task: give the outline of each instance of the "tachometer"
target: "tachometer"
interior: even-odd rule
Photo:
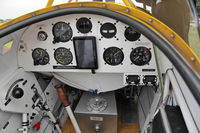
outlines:
[[[46,50],[45,50],[41,48],[38,48],[34,49],[32,53],[32,57],[34,61],[34,65],[46,65],[49,61],[49,55]]]
[[[108,48],[104,51],[103,56],[104,60],[107,64],[115,66],[113,65],[120,65],[118,64],[122,63],[123,59],[124,59],[124,55],[123,51],[119,48],[115,47],[110,47]]]
[[[54,57],[56,61],[60,64],[65,65],[67,65],[71,63],[73,59],[73,56],[70,50],[66,48],[62,47],[58,48],[57,48],[54,53]]]
[[[130,27],[126,28],[126,29],[124,33],[125,38],[129,41],[135,41],[139,39],[141,35],[141,34],[137,32],[134,28]]]
[[[73,33],[71,28],[70,25],[64,22],[57,22],[53,27],[53,31],[54,39],[53,43],[60,42],[66,42],[70,40],[72,36]]]
[[[130,58],[133,64],[140,66],[142,66],[146,64],[148,64],[151,59],[151,53],[149,49],[145,47],[138,47],[134,49],[133,50],[130,55]]]

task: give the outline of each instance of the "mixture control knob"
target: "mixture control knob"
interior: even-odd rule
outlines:
[[[99,132],[100,130],[100,125],[99,124],[95,124],[95,128],[94,126],[96,132]]]
[[[17,87],[18,88],[14,88],[12,92],[12,96],[17,99],[20,99],[24,94],[24,92],[21,88]]]

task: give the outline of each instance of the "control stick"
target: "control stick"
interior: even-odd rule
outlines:
[[[76,133],[81,133],[80,129],[77,122],[71,109],[70,104],[68,100],[67,96],[64,91],[63,85],[59,84],[55,86],[56,89],[59,97],[61,101],[65,107],[66,110],[69,116],[76,131]]]

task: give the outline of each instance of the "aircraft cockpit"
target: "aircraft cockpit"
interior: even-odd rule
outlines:
[[[200,132],[200,116],[198,113],[200,109],[199,105],[200,101],[200,80],[199,76],[200,72],[199,47],[199,21],[195,4],[192,0],[182,0],[182,6],[179,0],[172,1],[168,0],[158,0],[154,2],[150,2],[146,0],[101,1],[71,1],[61,4],[53,5],[54,0],[48,0],[46,8],[41,9],[24,15],[4,23],[0,25],[0,120],[0,133],[119,133],[135,133],[139,132],[146,133],[176,133],[180,132],[185,133],[191,132],[196,133]],[[196,7],[198,9],[198,1]]]

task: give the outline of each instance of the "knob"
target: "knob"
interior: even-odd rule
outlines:
[[[59,84],[54,87],[56,88],[59,98],[65,107],[69,106],[70,104],[70,103],[66,94],[65,94],[63,86],[60,84]]]
[[[41,121],[40,123],[40,121],[38,122],[32,127],[34,132],[36,132],[40,130]]]
[[[45,41],[46,40],[48,36],[46,32],[42,31],[41,31],[39,32],[38,33],[38,39],[41,41]]]
[[[19,99],[24,95],[24,91],[20,88],[16,87],[18,88],[14,88],[12,92],[12,96],[17,99]]]

